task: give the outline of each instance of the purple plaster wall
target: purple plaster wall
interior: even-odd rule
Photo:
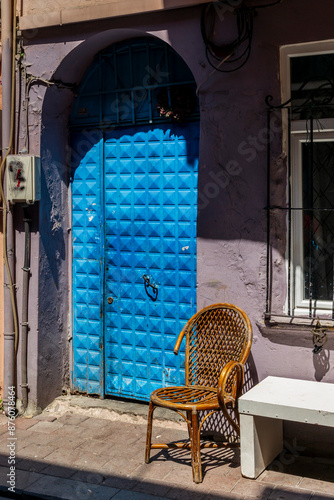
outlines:
[[[254,21],[254,35],[251,58],[241,70],[230,74],[214,73],[206,61],[204,45],[200,33],[200,8],[142,16],[37,31],[33,37],[24,40],[29,73],[47,78],[55,77],[69,83],[79,82],[96,52],[116,41],[148,33],[166,40],[184,59],[191,69],[200,88],[201,124],[198,231],[198,308],[220,301],[238,304],[250,317],[254,331],[251,365],[251,376],[255,382],[269,375],[275,375],[334,382],[334,371],[331,359],[326,364],[312,354],[312,337],[308,328],[292,332],[261,327],[264,323],[266,287],[266,150],[263,139],[266,128],[265,97],[270,94],[280,102],[279,47],[286,44],[329,39],[333,36],[332,19],[334,8],[332,1],[308,2],[308,9],[303,0],[290,0],[269,9],[260,9]],[[71,256],[68,213],[69,201],[67,166],[68,119],[71,96],[69,91],[35,85],[31,92],[30,111],[30,152],[40,153],[42,158],[42,199],[36,219],[36,231],[33,236],[34,257],[32,267],[33,291],[30,300],[29,371],[30,396],[39,407],[45,407],[69,382],[70,345],[67,334],[71,332],[70,314]],[[278,229],[275,257],[280,270],[279,285],[277,292],[278,302],[285,303],[286,281],[283,250],[285,246],[285,228]],[[285,162],[277,157],[276,196],[285,197]],[[235,35],[235,17],[226,12],[222,40],[230,41]],[[334,340],[330,337],[327,346],[329,357],[334,348]],[[18,257],[23,235],[18,229],[17,236]]]

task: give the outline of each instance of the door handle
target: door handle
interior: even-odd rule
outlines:
[[[144,284],[146,293],[151,299],[154,303],[157,299],[158,295],[158,287],[150,282],[150,279],[148,275],[145,274],[141,277],[143,277],[145,283]],[[149,291],[149,287],[153,288],[152,289],[151,294]]]
[[[145,280],[146,285],[151,287],[155,290],[157,290],[158,287],[154,284],[150,283],[150,279],[148,275],[144,274],[143,276],[144,282]]]

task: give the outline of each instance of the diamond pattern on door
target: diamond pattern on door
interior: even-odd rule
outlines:
[[[105,292],[114,298],[113,305],[105,305],[105,393],[148,400],[151,392],[162,385],[180,384],[185,379],[181,356],[174,356],[173,350],[177,336],[186,322],[196,310],[196,221],[199,123],[189,123],[185,125],[157,125],[110,132],[105,134],[104,149],[105,191]],[[157,299],[150,287],[145,291],[143,273],[158,287]]]
[[[184,125],[177,124],[145,126],[104,133],[94,133],[95,143],[88,142],[84,132],[73,133],[72,229],[73,241],[73,388],[91,394],[107,394],[146,400],[154,389],[162,385],[180,384],[184,377],[182,356],[175,357],[173,350],[177,336],[187,320],[196,311],[196,220],[198,145],[198,122]],[[156,297],[152,287],[145,288],[143,274],[159,289]],[[77,165],[78,151],[82,151],[83,144],[86,151]],[[107,296],[115,299],[108,305]]]
[[[103,269],[101,261],[103,243],[101,239],[101,213],[100,164],[102,148],[102,136],[98,133],[100,140],[94,144],[88,143],[81,133],[73,134],[72,141],[73,156],[72,207],[73,268],[73,387],[79,391],[91,394],[103,394],[103,366],[101,352],[101,346],[103,342],[103,327],[101,321],[103,274]],[[82,158],[79,166],[76,165],[75,157],[84,142],[91,150]]]

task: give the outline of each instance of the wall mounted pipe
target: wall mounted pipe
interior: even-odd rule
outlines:
[[[27,366],[27,354],[28,332],[29,328],[28,321],[28,306],[29,288],[30,266],[30,242],[31,238],[30,225],[31,220],[29,216],[29,212],[28,207],[24,207],[24,218],[25,240],[25,252],[23,272],[22,301],[22,311],[21,336],[20,340],[21,344],[21,381],[22,405],[23,412],[26,410],[28,403],[28,389]]]
[[[13,279],[15,268],[14,235],[13,213],[11,209],[8,209],[6,201],[3,199],[4,213],[4,223],[3,227],[4,247],[4,255],[6,264],[4,272],[4,396],[3,401],[6,414],[8,411],[8,395],[9,389],[16,386],[15,376],[16,346],[17,325],[15,308]],[[3,150],[2,154],[3,160],[1,165],[3,174],[4,166],[6,157],[11,151],[13,141],[14,117],[14,93],[13,83],[15,72],[15,65],[13,49],[15,42],[15,29],[13,30],[16,8],[16,1],[6,0],[2,0],[1,5],[2,56],[2,96],[4,105],[2,115],[2,144]],[[17,394],[15,388],[13,393]]]

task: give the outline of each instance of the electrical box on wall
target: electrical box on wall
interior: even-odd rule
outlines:
[[[40,199],[41,191],[41,175],[40,158],[33,155],[8,155],[6,161],[7,200],[13,203],[26,203],[31,204]]]

